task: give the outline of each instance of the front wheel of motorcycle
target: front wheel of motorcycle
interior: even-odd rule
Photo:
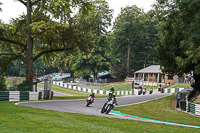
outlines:
[[[101,113],[104,113],[105,111],[105,107],[107,103],[107,101],[103,106],[101,110]]]
[[[88,107],[90,103],[88,102],[87,101],[86,107]]]
[[[110,105],[106,112],[107,115],[113,108],[114,107]]]

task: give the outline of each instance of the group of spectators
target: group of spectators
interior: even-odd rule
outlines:
[[[192,83],[193,79],[193,75],[192,74],[188,74],[186,75],[185,76],[184,83]]]

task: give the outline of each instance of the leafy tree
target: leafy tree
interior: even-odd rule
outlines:
[[[27,15],[21,15],[18,19],[13,19],[11,23],[7,25],[1,23],[1,28],[2,26],[5,34],[0,34],[0,52],[1,50],[0,58],[2,70],[5,71],[10,63],[14,60],[19,59],[26,63],[26,82],[33,82],[33,62],[42,57],[47,64],[57,53],[62,51],[71,53],[78,49],[82,51],[86,51],[88,46],[93,42],[93,38],[91,33],[94,27],[92,22],[87,23],[84,19],[89,10],[92,8],[92,4],[86,0],[68,0],[70,1],[62,0],[17,0],[21,3],[27,8]],[[76,13],[72,12],[76,10]]]
[[[126,74],[121,68],[121,73],[129,76],[130,74],[130,68],[135,71],[144,67],[144,63],[147,66],[152,64],[153,61],[155,57],[155,51],[157,36],[156,38],[157,31],[154,26],[157,22],[154,14],[152,11],[145,13],[139,8],[134,5],[122,9],[121,12],[115,21],[114,28],[114,36],[115,38],[113,44],[114,49],[116,57],[118,57],[121,61],[119,64],[121,64],[121,66],[125,65],[122,63],[126,63]],[[117,66],[115,70],[116,71],[118,71]],[[122,61],[126,58],[127,61]]]
[[[155,6],[158,18],[160,22],[158,26],[160,40],[158,44],[158,56],[159,64],[163,67],[163,71],[170,73],[177,74],[181,74],[190,72],[194,73],[195,84],[192,86],[196,89],[200,90],[200,44],[199,40],[200,36],[200,29],[198,28],[200,24],[200,2],[197,0],[183,0],[185,1],[177,0],[170,1],[168,0],[157,0],[157,4]]]
[[[78,59],[76,61],[72,66],[72,70],[76,71],[75,72],[75,75],[79,76],[82,75],[82,76],[86,75],[90,75],[92,71],[92,73],[94,77],[94,81],[96,81],[98,72],[102,72],[107,70],[108,71],[112,69],[112,63],[111,46],[108,41],[109,40],[108,37],[104,36],[102,38],[102,35],[98,43],[98,44],[95,48],[91,48],[91,52],[88,54],[83,53],[79,55]]]
[[[1,72],[0,75],[0,91],[6,91],[7,89],[5,77],[5,74]]]
[[[100,72],[107,70],[111,70],[112,55],[111,53],[112,51],[110,42],[111,38],[112,37],[108,35],[107,29],[111,22],[112,14],[112,10],[109,9],[108,4],[105,0],[98,0],[94,1],[95,8],[94,9],[86,19],[89,20],[94,20],[92,21],[95,25],[95,29],[96,29],[93,33],[95,36],[95,42],[91,43],[94,46],[89,48],[89,52],[83,52],[79,51],[74,55],[75,54],[68,55],[66,59],[65,60],[65,64],[75,72],[74,75],[77,76],[83,76],[87,78],[88,79],[91,72],[93,73],[94,77],[94,82],[97,78],[97,73]]]
[[[120,14],[115,21],[114,28],[114,32],[116,41],[116,45],[117,47],[116,51],[122,51],[118,53],[123,55],[120,56],[124,56],[125,53],[126,53],[127,61],[127,72],[128,76],[130,72],[129,66],[130,68],[130,57],[131,49],[134,49],[134,45],[135,47],[137,42],[138,37],[140,30],[139,30],[141,26],[140,25],[140,17],[143,13],[143,11],[139,8],[134,5],[129,7],[123,8],[122,7],[121,12]]]
[[[113,67],[113,74],[119,79],[125,79],[127,75],[127,61],[125,57],[123,58],[122,56],[120,59],[116,59],[116,60]]]

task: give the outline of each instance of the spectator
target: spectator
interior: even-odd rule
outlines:
[[[161,91],[161,84],[159,84],[158,89],[158,91]]]
[[[171,85],[170,82],[168,82],[167,87],[169,87]]]
[[[186,75],[185,78],[185,83],[189,83],[188,75]]]

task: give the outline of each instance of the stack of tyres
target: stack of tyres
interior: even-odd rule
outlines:
[[[0,101],[9,101],[9,92],[7,91],[1,91],[0,94]]]

